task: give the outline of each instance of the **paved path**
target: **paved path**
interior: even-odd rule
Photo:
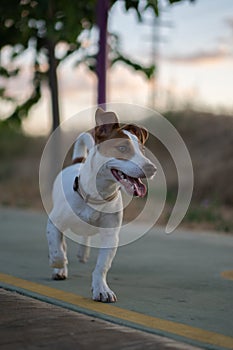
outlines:
[[[50,276],[50,271],[48,267],[47,246],[45,235],[46,215],[37,213],[2,209],[0,215],[0,245],[1,249],[0,264],[0,284],[5,287],[22,292],[28,295],[111,321],[161,335],[165,335],[173,338],[210,349],[233,349],[233,256],[232,252],[233,244],[233,237],[211,233],[194,233],[182,231],[177,231],[171,235],[167,236],[159,229],[154,229],[136,242],[119,249],[109,276],[109,283],[112,289],[117,293],[119,300],[116,305],[107,305],[91,301],[90,285],[91,281],[91,272],[95,265],[97,250],[93,248],[90,262],[85,265],[78,263],[76,257],[77,246],[73,241],[68,241],[70,277],[67,281],[51,281]]]
[[[150,334],[121,326],[59,307],[33,299],[14,293],[0,289],[0,303],[5,306],[1,308],[0,327],[0,346],[1,350],[34,350],[38,349],[49,350],[53,349],[60,350],[91,350],[95,349],[108,350],[141,350],[146,348],[148,350],[198,350],[198,348],[186,345],[163,337]]]

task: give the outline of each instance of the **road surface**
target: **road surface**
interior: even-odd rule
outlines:
[[[46,214],[20,210],[0,209],[0,245],[1,249],[0,262],[0,285],[9,289],[19,291],[26,295],[61,306],[122,325],[130,326],[136,329],[164,336],[208,349],[233,349],[233,237],[228,235],[205,232],[190,232],[179,229],[170,235],[166,235],[162,228],[154,228],[142,238],[131,244],[119,248],[108,278],[109,284],[118,296],[118,303],[109,305],[92,302],[90,289],[91,281],[91,273],[95,265],[98,250],[93,248],[90,260],[87,264],[80,264],[76,258],[77,244],[69,240],[68,244],[69,260],[69,278],[65,281],[52,281],[50,277],[51,273],[48,263],[48,254],[45,230],[47,218]]]

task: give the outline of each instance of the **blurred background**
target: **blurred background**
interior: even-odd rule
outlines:
[[[214,1],[208,0],[163,0],[159,1],[139,0],[109,0],[68,2],[63,0],[28,0],[14,1],[2,0],[0,4],[1,21],[0,28],[0,206],[42,210],[39,189],[38,174],[40,158],[49,135],[59,124],[83,110],[99,103],[114,102],[137,104],[154,109],[162,114],[175,126],[187,145],[193,162],[195,181],[192,202],[182,224],[187,227],[216,230],[220,232],[233,232],[233,46],[233,4],[231,0]],[[162,164],[168,183],[167,202],[159,223],[165,225],[173,207],[177,191],[177,179],[173,162],[165,147],[152,138],[147,144]],[[125,219],[129,220],[144,207],[144,201],[135,199],[126,210]],[[79,125],[74,125],[77,134],[83,130],[93,126],[93,118],[79,119]],[[154,123],[152,118],[146,123]]]

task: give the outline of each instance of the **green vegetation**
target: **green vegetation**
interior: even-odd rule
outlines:
[[[5,127],[0,129],[0,158],[1,162],[0,169],[0,205],[6,206],[42,209],[39,190],[38,175],[39,165],[40,159],[45,142],[45,140],[41,138],[31,138],[26,136],[21,132]]]
[[[214,227],[215,230],[226,232],[233,232],[233,224],[232,220],[226,219],[223,212],[225,208],[221,208],[221,205],[218,205],[214,203],[209,205],[199,204],[200,205],[195,204],[191,204],[191,205],[184,219],[184,222],[190,224],[200,224],[205,223],[207,229],[208,227]]]
[[[233,143],[233,120],[232,116],[218,115],[188,110],[190,111],[170,112],[166,113],[166,117],[176,128],[185,142],[190,154],[192,161],[194,173],[194,185],[192,201],[183,222],[186,226],[203,228],[229,232],[233,232],[233,183],[232,179],[233,169],[232,147]],[[167,200],[164,216],[164,220],[166,223],[176,200],[177,188],[177,178],[175,166],[168,152],[162,144],[156,139],[149,140],[148,146],[156,156],[162,166],[165,173],[168,187]],[[147,123],[153,123],[152,117]]]

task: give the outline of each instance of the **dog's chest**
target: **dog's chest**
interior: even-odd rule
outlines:
[[[75,208],[76,213],[80,220],[90,224],[93,225],[98,226],[101,216],[101,212],[91,207],[84,202],[84,203]]]

